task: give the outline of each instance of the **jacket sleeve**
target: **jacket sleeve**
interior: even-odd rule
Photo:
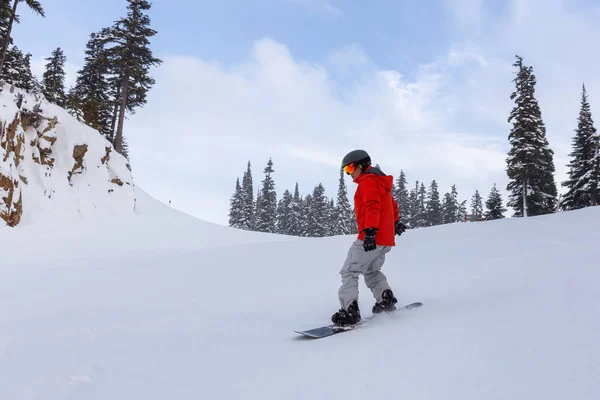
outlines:
[[[400,214],[397,202],[396,201],[393,196],[391,196],[392,204],[393,204],[394,216],[394,222],[398,221],[400,217]]]
[[[364,228],[379,228],[379,223],[381,211],[381,200],[379,194],[379,189],[378,184],[375,179],[365,179],[362,185],[360,192],[364,205],[365,215]]]

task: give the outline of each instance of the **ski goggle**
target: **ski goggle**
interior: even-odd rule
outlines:
[[[350,164],[344,166],[343,168],[344,172],[350,175],[355,171],[356,167],[354,163],[350,163]]]

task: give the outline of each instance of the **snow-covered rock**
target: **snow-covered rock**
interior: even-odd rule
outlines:
[[[80,122],[64,109],[49,102],[41,96],[25,92],[4,83],[0,88],[0,225],[14,226],[41,219],[75,217],[93,214],[103,214],[110,216],[133,213],[135,206],[135,189],[131,171],[127,167],[127,160],[115,151],[112,145],[96,130]]]

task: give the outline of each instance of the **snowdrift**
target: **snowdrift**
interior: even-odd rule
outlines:
[[[0,89],[0,225],[14,226],[47,220],[61,221],[65,218],[82,217],[89,215],[117,216],[134,213],[135,203],[134,187],[131,173],[127,167],[126,159],[114,151],[112,145],[95,130],[77,120],[62,108],[50,103],[41,96],[28,93],[5,83]]]

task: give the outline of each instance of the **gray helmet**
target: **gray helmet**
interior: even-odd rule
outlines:
[[[343,158],[342,163],[342,168],[347,165],[351,163],[356,163],[360,165],[364,168],[371,164],[371,159],[369,155],[366,151],[358,149],[359,150],[354,150],[350,152]]]

